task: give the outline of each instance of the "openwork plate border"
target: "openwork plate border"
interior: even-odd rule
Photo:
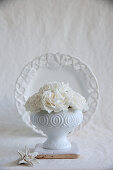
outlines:
[[[72,57],[71,56],[58,53],[54,54],[52,53],[49,53],[45,54],[36,58],[25,66],[22,71],[16,82],[15,91],[15,96],[16,106],[19,113],[21,115],[24,122],[35,131],[38,133],[42,133],[43,134],[41,130],[36,128],[31,122],[30,118],[29,113],[25,111],[25,109],[24,105],[27,99],[26,95],[25,94],[26,89],[30,81],[31,81],[38,70],[40,68],[45,68],[56,69],[60,69],[64,67],[64,66],[71,67],[72,67],[75,72],[77,71],[77,72],[81,71],[83,72],[87,83],[86,84],[88,91],[89,95],[88,96],[87,101],[89,108],[89,110],[88,111],[84,113],[84,119],[82,123],[78,128],[77,130],[79,130],[85,126],[88,123],[95,111],[97,106],[99,94],[97,81],[94,75],[87,65],[80,61],[78,58]]]

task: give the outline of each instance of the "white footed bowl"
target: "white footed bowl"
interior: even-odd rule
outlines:
[[[80,110],[76,110],[75,112],[70,111],[68,112],[63,112],[55,113],[53,112],[49,114],[45,111],[41,111],[40,113],[31,113],[30,115],[31,121],[36,127],[41,129],[47,136],[47,140],[44,142],[43,147],[43,148],[50,149],[54,149],[54,150],[71,148],[71,144],[68,140],[67,137],[68,133],[72,131],[75,128],[81,123],[83,119],[83,115],[81,111]]]

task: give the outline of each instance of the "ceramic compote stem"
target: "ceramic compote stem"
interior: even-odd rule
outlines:
[[[83,116],[82,111],[78,110],[74,111],[73,113],[73,111],[63,112],[63,111],[56,113],[54,112],[50,113],[50,114],[45,111],[41,111],[40,113],[31,113],[31,115],[30,115],[32,123],[38,128],[39,128],[47,135],[47,139],[43,144],[43,148],[56,150],[60,149],[64,149],[71,148],[71,144],[68,140],[67,137],[68,133],[72,131],[74,128],[78,127],[78,125],[82,122],[83,118]]]

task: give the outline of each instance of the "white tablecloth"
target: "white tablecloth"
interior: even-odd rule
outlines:
[[[18,166],[16,161],[19,157],[17,153],[18,149],[22,150],[26,145],[33,149],[37,142],[42,142],[46,139],[40,135],[38,135],[24,124],[16,110],[14,100],[14,95],[15,81],[24,65],[38,55],[50,52],[54,53],[59,52],[81,58],[85,62],[90,65],[98,80],[100,91],[100,99],[98,108],[93,118],[86,127],[77,133],[69,137],[72,142],[77,142],[79,146],[81,155],[80,159],[74,160],[41,160],[39,165],[30,169],[89,169],[113,169],[113,94],[112,96],[113,90],[113,0],[92,0],[94,1],[86,0],[49,0],[1,0],[0,3],[0,163],[1,169],[20,169],[28,167]]]

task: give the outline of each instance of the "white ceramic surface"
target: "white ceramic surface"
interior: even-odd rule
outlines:
[[[78,127],[80,123],[81,123],[83,119],[83,115],[81,111],[80,110],[76,110],[75,112],[70,111],[68,112],[62,112],[64,111],[57,113],[53,112],[49,114],[45,111],[41,111],[40,113],[31,113],[30,115],[32,123],[38,128],[42,130],[47,136],[47,140],[44,142],[43,147],[43,148],[50,149],[58,150],[59,149],[64,149],[71,148],[71,144],[68,140],[67,137],[68,133],[72,131],[74,128]]]
[[[42,143],[38,143],[37,145],[36,143],[35,150],[34,151],[39,153],[37,154],[80,154],[78,145],[75,143],[71,143],[71,148],[57,150],[51,149],[47,149],[43,148],[43,144]]]
[[[59,53],[55,54],[50,53],[42,55],[36,58],[25,66],[16,82],[15,95],[16,104],[18,111],[21,115],[24,122],[34,130],[39,133],[39,132],[43,132],[38,128],[32,124],[29,114],[25,110],[24,104],[28,98],[29,97],[39,90],[39,88],[47,82],[58,81],[68,82],[73,89],[74,90],[78,92],[86,98],[89,108],[89,109],[84,115],[84,119],[82,123],[79,127],[78,129],[82,128],[83,126],[87,124],[90,118],[91,118],[95,111],[97,106],[98,96],[98,86],[95,77],[87,65],[82,62],[77,58],[62,54]]]

